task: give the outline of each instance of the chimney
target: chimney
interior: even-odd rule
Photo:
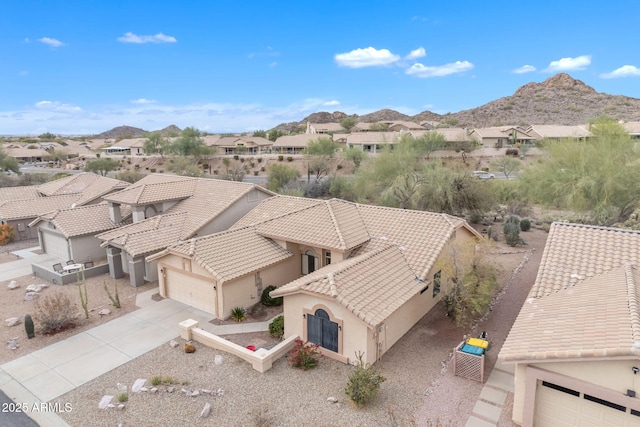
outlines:
[[[109,213],[111,221],[115,224],[119,224],[122,220],[122,216],[120,206],[120,204],[111,202],[108,202],[109,206]]]

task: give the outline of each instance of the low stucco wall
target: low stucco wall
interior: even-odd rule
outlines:
[[[263,373],[272,368],[272,363],[286,354],[294,347],[297,336],[293,336],[289,337],[271,349],[270,350],[260,349],[253,351],[199,328],[198,327],[199,323],[192,319],[188,319],[179,324],[182,338],[189,341],[193,340],[210,347],[224,351],[234,355],[252,364],[252,367],[259,372]]]
[[[34,276],[45,280],[57,285],[63,285],[78,283],[78,275],[75,273],[60,274],[46,267],[32,263],[32,269]],[[91,267],[84,270],[84,274],[85,278],[95,277],[100,275],[109,273],[109,268],[108,264],[104,264],[92,267]]]

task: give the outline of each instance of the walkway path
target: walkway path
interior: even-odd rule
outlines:
[[[497,426],[504,406],[507,400],[508,393],[514,393],[514,369],[513,365],[506,365],[497,361],[479,396],[472,410],[472,413],[464,427],[493,427]]]
[[[157,290],[153,289],[137,295],[136,304],[140,309],[31,353],[0,366],[0,387],[15,403],[24,404],[30,409],[28,415],[42,426],[68,426],[55,412],[32,410],[41,404],[52,400],[87,382],[92,380],[121,365],[164,344],[180,335],[178,324],[187,319],[197,319],[204,329],[217,334],[233,334],[268,330],[268,322],[216,326],[209,323],[214,316],[178,302],[167,299],[157,302],[150,298]],[[29,266],[36,257],[0,264],[0,282],[24,275],[21,270],[23,261],[27,261]]]

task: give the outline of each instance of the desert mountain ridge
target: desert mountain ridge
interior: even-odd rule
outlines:
[[[145,137],[151,132],[139,128],[125,125],[117,127],[94,136],[97,139],[113,139],[132,138]],[[177,125],[171,125],[156,131],[159,132],[164,136],[170,136],[174,134],[178,134],[182,131]]]
[[[551,77],[540,83],[530,82],[517,89],[513,95],[497,99],[475,108],[442,115],[428,111],[412,116],[406,115],[393,110],[385,109],[360,116],[356,114],[349,115],[359,122],[397,121],[411,121],[415,122],[432,121],[459,127],[475,128],[508,125],[574,125],[583,124],[598,116],[605,116],[624,121],[640,121],[640,99],[619,95],[600,93],[591,87],[565,73],[561,73]],[[298,122],[282,123],[275,128],[287,132],[299,129],[308,123],[337,123],[348,114],[337,111],[332,113],[324,112],[313,113]]]

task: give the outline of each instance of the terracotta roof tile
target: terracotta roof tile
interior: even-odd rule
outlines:
[[[0,202],[11,200],[26,199],[30,199],[40,197],[40,194],[35,186],[20,186],[16,187],[4,187],[0,188]]]
[[[197,178],[169,175],[151,174],[125,189],[115,193],[110,194],[103,199],[105,200],[121,204],[140,205],[183,199],[193,195]]]
[[[584,225],[563,223],[555,223],[551,226],[536,279],[529,295],[531,297],[540,297],[574,285],[584,279],[602,274],[626,263],[640,266],[640,231]]]
[[[103,203],[66,209],[60,209],[41,215],[29,225],[34,226],[41,221],[46,221],[51,222],[66,238],[102,232],[116,228],[118,225],[113,223],[110,218],[108,204]],[[125,217],[131,213],[125,211],[122,216]]]
[[[149,259],[157,259],[165,253],[173,253],[191,257],[199,265],[205,269],[220,281],[227,281],[264,268],[293,256],[293,254],[271,240],[257,234],[253,227],[246,227],[197,238],[174,246]]]
[[[40,197],[28,199],[12,200],[0,202],[0,218],[4,220],[12,220],[33,218],[56,209],[63,209],[71,207],[80,197],[76,194],[66,195],[44,197]]]
[[[316,199],[312,199],[299,197],[283,196],[276,196],[263,201],[255,208],[244,216],[235,224],[230,229],[241,228],[250,225],[254,225],[294,212],[318,205],[321,201]]]
[[[501,350],[499,357],[507,361],[523,361],[530,360],[545,361],[561,359],[600,357],[632,356],[637,357],[640,353],[640,314],[638,302],[640,298],[640,273],[637,268],[628,263],[613,270],[582,280],[574,286],[563,288],[558,291],[539,298],[528,298],[522,308]]]
[[[113,191],[123,189],[130,185],[129,183],[91,173],[79,173],[43,184],[36,188],[42,194],[47,196],[71,194],[83,194],[78,200],[77,204],[85,204],[90,202]]]
[[[348,309],[370,327],[376,327],[424,288],[424,284],[416,279],[415,275],[403,256],[403,252],[396,246],[387,244],[386,247],[354,257],[336,264],[332,264],[294,281],[271,292],[274,297],[303,292],[311,292],[330,297]]]

